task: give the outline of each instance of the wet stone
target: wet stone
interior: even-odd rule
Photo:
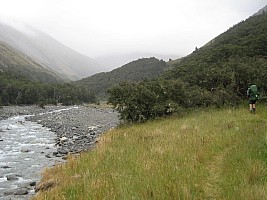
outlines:
[[[26,188],[19,188],[21,189],[17,189],[14,193],[14,195],[24,195],[28,194],[28,189]]]
[[[21,152],[26,153],[30,152],[32,150],[26,149],[21,149]]]
[[[0,168],[4,169],[8,169],[12,167],[6,166],[1,166]],[[0,176],[0,178],[1,178],[1,177]]]
[[[44,157],[48,158],[52,158],[53,157],[49,154],[45,154],[47,155]]]
[[[8,181],[12,181],[20,179],[18,177],[18,175],[12,175],[14,174],[10,175],[7,175],[6,177]]]

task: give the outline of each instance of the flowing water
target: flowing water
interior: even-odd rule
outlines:
[[[39,124],[25,120],[25,116],[16,116],[4,120],[0,120],[0,200],[25,200],[30,198],[34,193],[34,187],[28,187],[28,195],[7,195],[11,192],[27,186],[31,183],[40,181],[41,176],[41,172],[47,167],[53,166],[57,163],[62,162],[62,159],[51,156],[53,158],[49,158],[56,150],[55,143],[56,135],[48,129]],[[10,176],[16,180],[10,180]]]

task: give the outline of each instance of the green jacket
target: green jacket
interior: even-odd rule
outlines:
[[[247,95],[250,101],[251,100],[258,100],[259,98],[259,93],[256,85],[252,85],[248,88],[247,93]]]

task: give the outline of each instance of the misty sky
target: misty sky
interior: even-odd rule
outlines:
[[[50,35],[59,41],[81,53],[93,58],[110,55],[118,54],[126,54],[142,52],[177,55],[177,57],[184,56],[192,52],[195,48],[203,45],[216,36],[225,31],[237,23],[249,17],[267,4],[267,0],[0,0],[0,20],[17,25],[17,22],[24,22]]]

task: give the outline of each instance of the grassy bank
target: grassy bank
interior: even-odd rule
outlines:
[[[262,199],[267,198],[267,107],[262,106],[258,110],[256,115],[250,114],[246,108],[204,111],[190,114],[181,118],[173,117],[166,119],[157,120],[142,124],[121,127],[111,131],[100,138],[97,148],[93,151],[82,155],[77,159],[70,158],[68,164],[50,169],[44,172],[43,183],[56,183],[49,191],[40,192],[35,199],[46,199],[51,200],[66,199],[70,200],[101,199],[230,199]]]

